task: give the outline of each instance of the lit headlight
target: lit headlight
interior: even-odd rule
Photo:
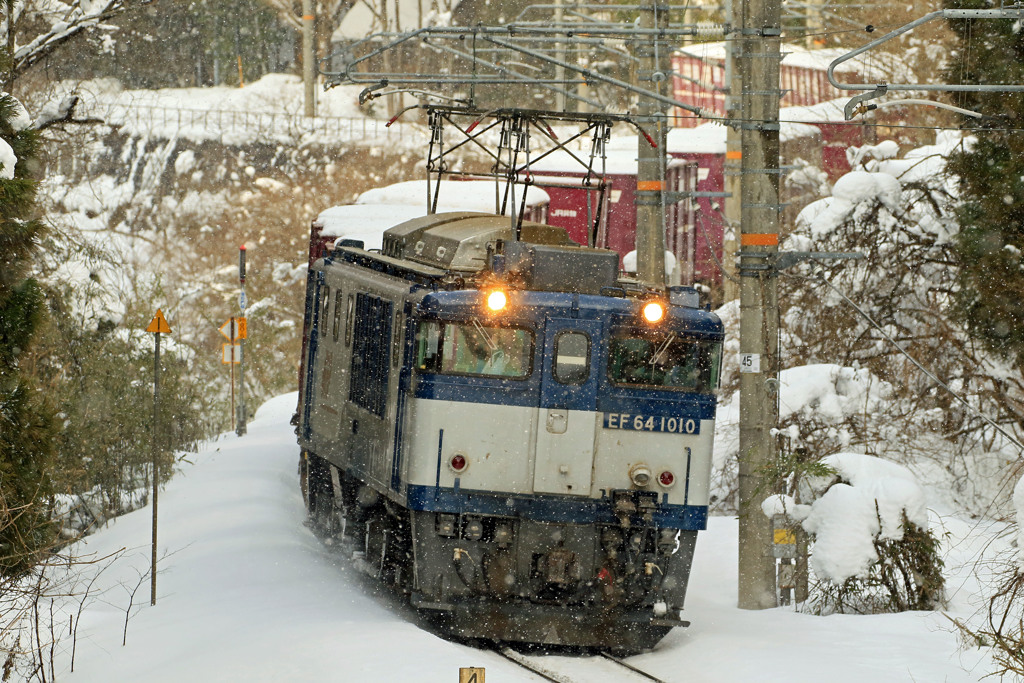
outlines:
[[[665,308],[663,303],[659,301],[649,301],[643,305],[642,310],[643,318],[649,323],[658,323],[664,318],[665,312]]]
[[[493,312],[498,312],[504,310],[508,304],[508,295],[503,289],[496,289],[486,293],[486,305],[489,310]]]

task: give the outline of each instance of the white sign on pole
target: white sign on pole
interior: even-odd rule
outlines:
[[[760,373],[760,354],[746,353],[748,354],[740,354],[740,373]]]
[[[222,344],[222,364],[239,364],[242,356],[240,344]]]

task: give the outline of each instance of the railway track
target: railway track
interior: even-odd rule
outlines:
[[[522,654],[509,648],[498,648],[494,651],[504,658],[527,670],[545,680],[554,683],[581,683],[586,678],[576,678],[556,670],[542,662],[540,658]],[[661,679],[626,662],[620,658],[603,652],[598,657],[613,664],[628,673],[629,678],[625,679],[652,681],[656,683],[667,683]]]

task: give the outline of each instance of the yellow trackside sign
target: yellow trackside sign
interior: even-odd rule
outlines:
[[[158,309],[154,318],[146,329],[146,332],[151,333],[171,333],[171,329],[169,326],[160,309]]]

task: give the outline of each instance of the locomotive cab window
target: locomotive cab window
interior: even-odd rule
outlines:
[[[530,375],[534,340],[533,333],[527,329],[508,327],[486,326],[475,320],[471,322],[422,321],[418,329],[416,365],[419,370],[430,373],[470,375],[515,378],[524,378]]]
[[[573,331],[565,331],[558,334],[555,340],[553,368],[554,377],[560,384],[578,385],[586,382],[590,374],[590,340],[587,334]]]
[[[614,385],[710,393],[718,387],[721,356],[721,344],[717,342],[689,339],[670,331],[655,335],[636,332],[620,332],[613,335],[609,345],[608,377]]]

